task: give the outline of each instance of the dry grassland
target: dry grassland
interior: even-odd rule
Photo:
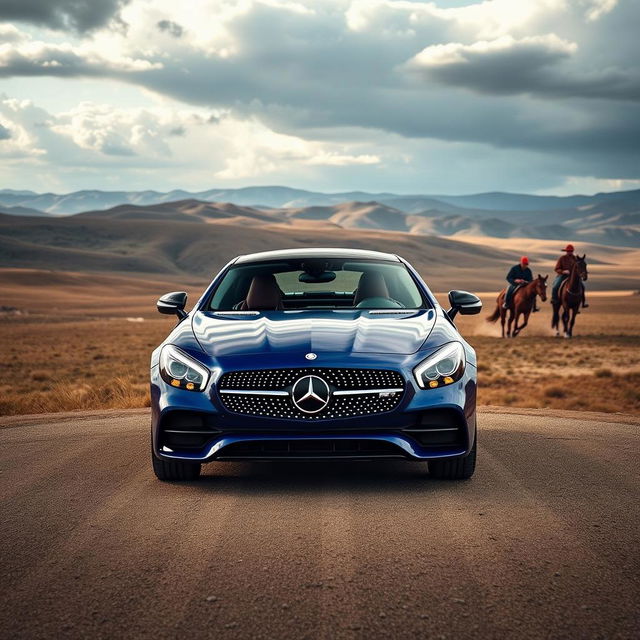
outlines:
[[[10,316],[0,323],[0,351],[3,355],[0,365],[0,414],[39,413],[80,409],[145,407],[149,405],[149,361],[151,352],[164,338],[172,325],[169,318],[142,322],[130,322],[123,318],[92,320],[77,318],[58,320],[52,318],[32,317],[20,320]]]
[[[479,403],[520,407],[546,407],[640,414],[640,296],[592,295],[590,307],[579,316],[574,340],[555,339],[549,328],[550,310],[546,304],[522,336],[513,340],[500,340],[498,328],[484,322],[493,298],[484,296],[486,310],[481,316],[459,318],[458,326],[478,353],[480,390]],[[94,318],[83,315],[52,316],[0,314],[0,414],[37,413],[83,409],[148,407],[148,367],[151,350],[163,340],[173,325],[172,318],[153,315],[151,311],[142,322],[122,317]],[[109,309],[118,306],[112,299],[104,302]]]

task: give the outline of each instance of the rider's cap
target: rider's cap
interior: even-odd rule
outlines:
[[[573,252],[574,250],[574,246],[571,244],[567,244],[565,248],[561,251],[569,252]]]
[[[529,260],[527,256],[522,256],[520,260],[521,264],[527,265],[529,264]]]

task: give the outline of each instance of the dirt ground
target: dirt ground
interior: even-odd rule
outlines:
[[[206,465],[199,481],[167,484],[157,481],[149,466],[149,410],[109,410],[0,418],[0,501],[0,557],[4,593],[0,601],[0,626],[4,639],[111,640],[115,638],[162,640],[207,639],[354,640],[386,639],[503,640],[627,640],[638,637],[639,558],[640,480],[637,461],[640,433],[633,417],[584,412],[495,408],[479,410],[478,470],[470,482],[448,482],[430,478],[425,463],[400,461],[351,461],[223,462]]]

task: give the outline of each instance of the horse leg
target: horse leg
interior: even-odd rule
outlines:
[[[523,312],[523,323],[520,327],[516,327],[516,330],[518,334],[528,325],[528,321],[531,311],[527,312]]]
[[[520,329],[518,326],[518,324],[520,316],[520,311],[516,311],[515,313],[514,322],[514,327],[512,337],[516,337],[519,333]]]
[[[572,308],[571,309],[567,309],[566,314],[565,331],[565,335],[564,337],[568,339],[571,338],[571,320],[572,316],[575,312]]]
[[[555,336],[559,338],[559,306],[556,302],[552,306],[552,319],[551,328],[556,330]]]
[[[563,323],[564,332],[564,336],[565,338],[569,338],[570,337],[569,332],[569,318],[570,314],[569,309],[568,307],[563,307],[562,321]]]
[[[512,337],[512,328],[514,316],[514,314],[513,310],[509,309],[508,312],[509,312],[509,316],[507,328],[507,337]]]
[[[573,308],[572,311],[570,323],[569,328],[569,337],[572,338],[573,332],[573,328],[575,324],[576,316],[578,312],[578,308]]]

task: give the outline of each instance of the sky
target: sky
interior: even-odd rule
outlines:
[[[435,0],[431,2],[397,0],[0,0],[0,188],[63,192],[81,189],[169,190],[277,184],[328,192],[355,190],[378,192],[449,194],[503,191],[566,195],[640,188],[640,2],[634,0]]]

